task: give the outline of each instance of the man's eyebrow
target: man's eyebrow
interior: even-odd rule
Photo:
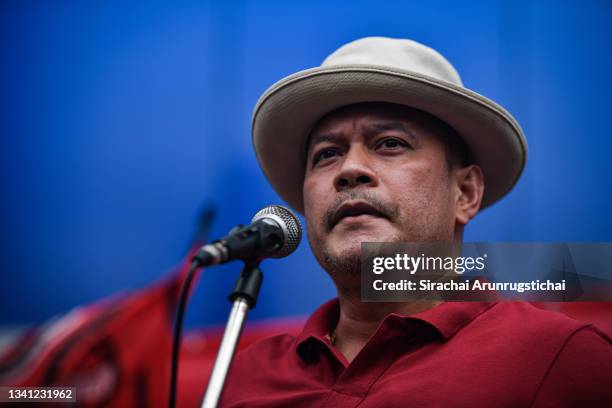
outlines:
[[[380,133],[392,130],[399,131],[403,133],[410,138],[413,143],[418,143],[418,139],[415,133],[405,125],[405,123],[398,121],[383,121],[379,122],[376,122],[366,125],[365,128],[368,131],[374,133]]]
[[[307,152],[310,151],[310,148],[315,145],[323,142],[327,142],[334,143],[339,142],[342,138],[341,134],[333,133],[325,133],[323,134],[317,134],[310,137],[307,144]]]

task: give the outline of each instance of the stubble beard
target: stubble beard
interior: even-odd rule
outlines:
[[[332,252],[327,245],[322,250],[319,262],[332,278],[346,278],[353,279],[360,276],[361,270],[361,243],[355,243],[348,248],[342,249],[340,251]],[[402,242],[403,240],[401,236],[396,235],[385,241],[388,242]],[[362,242],[374,242],[371,240],[366,240]]]
[[[358,199],[364,199],[373,205],[383,213],[390,215],[390,222],[401,222],[400,230],[385,237],[384,242],[424,242],[447,241],[452,240],[452,233],[439,216],[440,213],[432,213],[427,210],[430,206],[430,200],[422,199],[416,207],[422,211],[411,211],[412,216],[404,214],[404,222],[400,221],[401,215],[398,206],[377,200],[375,196],[358,192],[351,192],[349,198]],[[355,242],[350,243],[348,247],[332,250],[321,237],[314,237],[309,224],[309,239],[311,248],[318,262],[334,281],[338,289],[344,288],[351,291],[359,290],[361,270],[361,243],[357,237],[347,239]],[[339,197],[324,218],[322,227],[330,231],[332,227],[329,223],[330,218],[336,209],[347,197]],[[378,238],[368,239],[364,237],[363,242],[382,242]],[[418,220],[416,223],[408,221]]]
[[[320,247],[319,251],[313,251],[319,263],[337,284],[341,282],[345,284],[352,282],[356,283],[360,282],[361,266],[361,242],[354,242],[347,247],[337,250],[333,250],[321,240],[316,245]],[[388,237],[385,237],[384,242],[398,243],[403,242],[409,243],[420,242],[434,242],[451,241],[453,232],[448,230],[427,216],[420,219],[424,221],[423,225],[412,225],[404,226],[403,231],[394,234]],[[366,239],[362,242],[381,242],[380,240],[372,239]],[[311,242],[311,248],[314,249],[313,242]]]

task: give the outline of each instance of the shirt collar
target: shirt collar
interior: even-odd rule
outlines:
[[[339,317],[339,300],[336,298],[325,303],[315,310],[315,312],[308,318],[302,331],[298,336],[296,340],[296,351],[303,360],[308,360],[312,353],[313,348],[317,342],[325,344],[330,341],[326,337],[331,328],[336,325]]]
[[[420,321],[434,328],[444,340],[447,340],[477,317],[495,305],[495,302],[445,302],[433,308],[413,315],[389,314],[385,319],[390,319],[410,321]],[[305,361],[309,357],[316,343],[328,344],[330,340],[326,337],[332,327],[336,326],[339,316],[339,302],[337,298],[329,301],[320,306],[308,319],[302,331],[296,339],[296,351]],[[406,327],[414,327],[412,324]]]

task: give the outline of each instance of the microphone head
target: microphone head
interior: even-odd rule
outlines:
[[[301,240],[302,234],[302,230],[300,222],[293,212],[285,207],[278,205],[272,205],[262,209],[256,213],[251,222],[254,222],[263,219],[271,219],[280,226],[283,232],[283,246],[270,257],[274,258],[281,258],[289,255],[297,248]]]

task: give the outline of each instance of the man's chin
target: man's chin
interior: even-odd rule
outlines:
[[[325,269],[329,272],[335,274],[339,273],[343,275],[349,273],[359,274],[361,267],[361,247],[362,243],[371,242],[393,242],[397,241],[397,235],[390,232],[388,227],[384,228],[367,228],[353,229],[339,228],[336,226],[326,238],[323,243],[322,248],[322,259],[319,259]]]
[[[362,242],[378,242],[379,238],[374,235],[364,234],[349,234],[339,239],[333,239],[329,240],[325,243],[323,252],[324,260],[324,266],[326,270],[334,269],[344,274],[351,272],[359,273],[361,265],[361,246]]]
[[[357,275],[360,273],[361,263],[361,249],[360,245],[357,247],[351,247],[347,248],[323,251],[323,259],[321,259],[322,266],[333,276],[352,275]]]

